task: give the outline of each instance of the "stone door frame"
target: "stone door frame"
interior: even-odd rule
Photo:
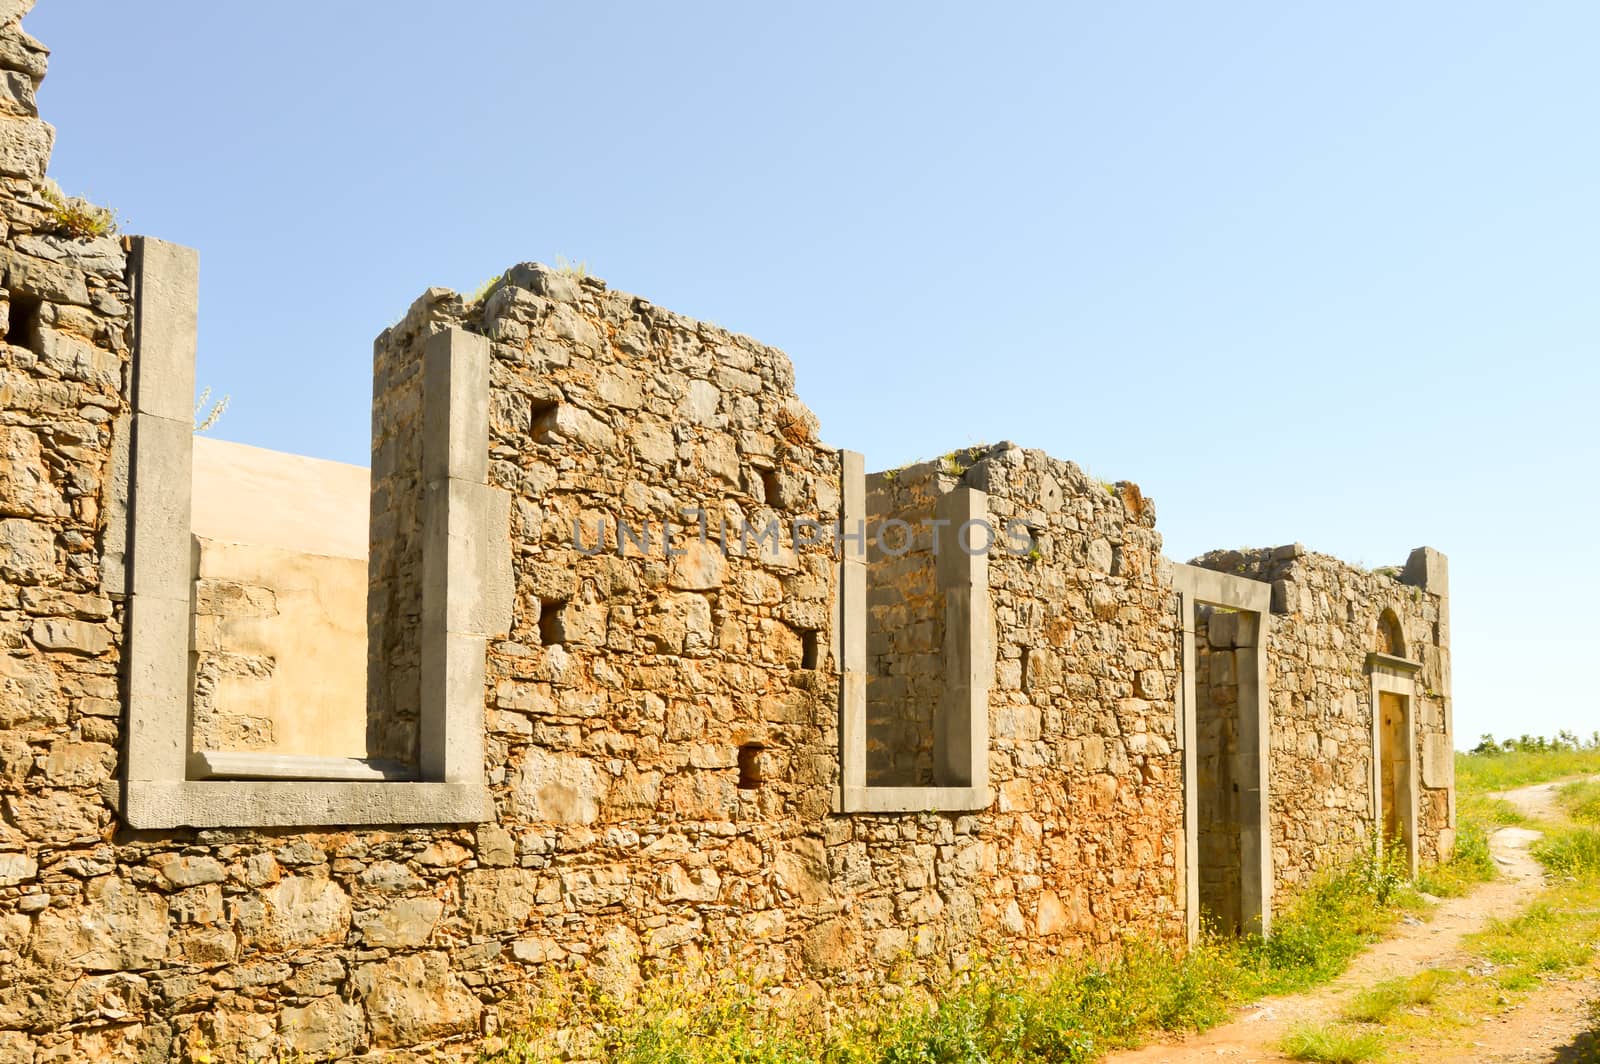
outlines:
[[[1182,751],[1184,810],[1184,898],[1188,940],[1192,945],[1200,935],[1197,719],[1195,607],[1208,605],[1255,615],[1255,646],[1239,648],[1238,693],[1239,752],[1234,778],[1247,784],[1240,790],[1241,922],[1247,931],[1271,932],[1273,880],[1270,827],[1270,724],[1266,644],[1271,614],[1271,586],[1267,583],[1183,564],[1173,566],[1181,635],[1181,702],[1178,712],[1178,734]]]
[[[1374,852],[1381,856],[1387,843],[1384,834],[1384,810],[1382,800],[1382,775],[1386,767],[1383,760],[1381,694],[1390,693],[1401,699],[1403,717],[1401,736],[1404,752],[1403,769],[1396,785],[1397,802],[1407,853],[1407,874],[1414,879],[1419,869],[1419,846],[1417,834],[1417,813],[1419,772],[1416,730],[1416,678],[1422,667],[1421,663],[1380,653],[1370,653],[1367,659],[1372,742],[1371,807],[1374,829]]]

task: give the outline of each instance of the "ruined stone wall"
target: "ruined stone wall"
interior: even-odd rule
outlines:
[[[1088,478],[1077,466],[1032,450],[1003,444],[988,451],[957,454],[965,482],[988,493],[991,519],[1001,539],[989,557],[997,672],[991,711],[990,775],[998,800],[992,811],[975,818],[995,859],[978,891],[986,928],[1021,954],[1105,946],[1129,932],[1172,939],[1183,935],[1182,893],[1183,813],[1180,757],[1176,747],[1177,629],[1170,566],[1161,556],[1153,506],[1130,482],[1109,486]]]
[[[426,299],[415,304],[404,319],[382,333],[374,343],[372,400],[367,625],[367,746],[370,756],[415,764],[418,760],[421,693],[422,511],[422,349],[430,326]],[[443,298],[445,290],[431,290],[432,297]]]
[[[789,978],[831,963],[842,947],[815,926],[840,908],[829,879],[844,868],[828,850],[827,815],[837,771],[837,687],[831,654],[836,567],[830,543],[797,544],[790,529],[796,516],[834,523],[839,515],[839,455],[817,442],[814,419],[794,397],[792,366],[780,352],[569,274],[527,266],[514,268],[479,307],[430,298],[427,312],[443,320],[464,319],[492,340],[490,480],[511,492],[516,602],[510,637],[490,644],[490,754],[504,857],[464,878],[462,915],[471,933],[502,945],[501,971],[587,956],[592,971],[625,995],[640,978],[640,962],[701,955],[766,976]],[[776,543],[763,534],[777,521]]]
[[[1306,882],[1316,869],[1341,861],[1372,841],[1373,709],[1366,656],[1385,647],[1378,619],[1392,609],[1405,630],[1406,658],[1426,665],[1418,677],[1415,714],[1419,852],[1423,863],[1434,862],[1453,845],[1452,772],[1447,724],[1447,694],[1440,676],[1447,673],[1448,628],[1440,624],[1445,602],[1439,594],[1399,581],[1400,569],[1368,571],[1294,545],[1274,549],[1212,552],[1193,564],[1272,583],[1272,616],[1267,643],[1271,727],[1270,812],[1274,871],[1278,884],[1291,889]]]
[[[956,485],[958,478],[940,472],[939,462],[871,476],[867,483],[867,642],[868,663],[867,780],[870,785],[920,786],[934,783],[934,717],[944,685],[945,597],[936,580],[933,519],[937,497]],[[944,545],[953,544],[954,530],[943,530]]]
[[[984,491],[998,530],[988,567],[996,664],[989,714],[992,803],[980,811],[833,813],[839,780],[837,566],[830,544],[796,536],[796,516],[827,524],[838,519],[842,463],[794,394],[793,370],[782,352],[653,306],[595,280],[524,265],[483,300],[433,289],[375,343],[370,562],[368,570],[371,753],[415,761],[419,707],[421,352],[428,335],[459,326],[491,341],[489,478],[510,494],[516,592],[511,633],[489,642],[484,769],[497,819],[477,827],[130,831],[114,815],[124,684],[118,678],[130,315],[125,249],[117,242],[50,234],[41,184],[50,132],[32,116],[44,51],[0,15],[0,209],[7,221],[4,284],[8,311],[0,367],[0,1059],[236,1060],[301,1050],[315,1059],[493,1032],[516,999],[552,968],[575,968],[624,1000],[654,964],[698,958],[794,988],[878,983],[1008,951],[1033,958],[1109,946],[1130,932],[1174,940],[1184,933],[1180,759],[1176,750],[1177,615],[1152,509],[1132,485],[1090,481],[1077,467],[1009,444],[951,455],[949,481]],[[1356,738],[1324,721],[1340,714],[1365,615],[1338,622],[1331,603],[1393,600],[1416,637],[1425,675],[1447,676],[1442,601],[1298,555],[1229,561],[1283,582],[1274,745],[1302,752],[1274,762],[1281,868],[1302,879],[1313,860],[1314,832],[1341,839],[1352,806],[1311,809],[1312,754],[1275,734],[1334,735],[1341,760]],[[1438,797],[1429,793],[1427,829],[1439,836]]]

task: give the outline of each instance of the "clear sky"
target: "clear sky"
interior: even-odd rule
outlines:
[[[1102,478],[1136,480],[1155,500],[1169,555],[1293,541],[1367,565],[1395,564],[1424,542],[1451,556],[1457,736],[1600,729],[1600,697],[1582,677],[1595,660],[1595,504],[1600,152],[1599,6],[1588,3],[871,4],[420,2],[300,5],[44,0],[24,25],[55,52],[39,102],[59,131],[52,174],[67,190],[117,207],[126,229],[199,247],[202,257],[200,381],[234,397],[218,437],[365,464],[372,339],[429,284],[471,290],[512,262],[566,256],[617,287],[784,348],[830,443],[862,451],[877,469],[975,442],[1010,439],[1078,462]]]

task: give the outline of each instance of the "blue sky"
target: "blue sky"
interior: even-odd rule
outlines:
[[[1103,478],[1136,480],[1155,500],[1169,555],[1293,541],[1374,567],[1427,542],[1451,555],[1457,737],[1600,727],[1600,696],[1579,678],[1594,656],[1588,608],[1600,595],[1592,557],[1600,333],[1596,41],[1600,7],[1584,3],[875,5],[431,3],[272,5],[44,0],[24,25],[54,51],[40,106],[59,131],[52,174],[67,190],[117,207],[126,228],[198,247],[203,255],[200,381],[234,397],[218,437],[365,464],[372,339],[429,284],[470,290],[515,261],[567,257],[619,288],[783,347],[830,443],[863,451],[876,469],[983,440],[1011,439],[1078,462]]]

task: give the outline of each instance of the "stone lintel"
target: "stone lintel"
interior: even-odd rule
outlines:
[[[1367,673],[1384,673],[1402,677],[1411,677],[1422,669],[1423,663],[1404,658],[1377,652],[1368,652],[1365,665]]]
[[[1202,604],[1266,614],[1271,610],[1271,585],[1264,582],[1177,562],[1174,566],[1174,584],[1190,604]]]

